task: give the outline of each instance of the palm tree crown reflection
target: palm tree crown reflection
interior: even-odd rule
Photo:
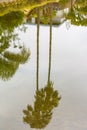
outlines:
[[[39,14],[39,10],[38,8],[37,15],[38,15],[37,18],[38,18],[37,21],[37,48],[36,53],[37,51],[36,62],[36,92],[34,96],[34,104],[33,106],[29,105],[27,105],[27,108],[23,110],[24,115],[23,120],[23,122],[29,124],[31,128],[42,129],[40,128],[45,128],[49,123],[52,117],[53,111],[53,109],[59,105],[59,102],[61,98],[57,90],[54,90],[53,84],[52,81],[50,81],[51,64],[51,60],[52,44],[52,18],[50,15],[50,35],[49,52],[50,57],[49,55],[48,73],[48,78],[47,83],[44,88],[39,89],[39,28],[40,20],[39,22],[40,18],[39,20],[40,16],[39,18],[40,12]],[[51,6],[50,6],[50,8],[53,8]],[[50,10],[51,12],[52,10],[50,9]]]

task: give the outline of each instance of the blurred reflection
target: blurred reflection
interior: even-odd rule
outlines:
[[[15,73],[17,70],[19,66],[19,64],[24,64],[29,59],[30,53],[29,49],[27,49],[24,45],[20,44],[20,39],[19,39],[17,31],[15,31],[15,28],[19,27],[23,22],[23,18],[24,16],[22,12],[12,12],[10,13],[5,15],[1,17],[0,18],[0,78],[4,79],[2,80],[7,80],[11,78]],[[22,26],[21,27],[20,29],[24,30],[25,29],[21,29],[26,27]]]
[[[26,1],[26,0],[16,0],[14,1],[14,0],[13,1],[7,1],[7,2],[5,1],[5,2],[2,1],[2,2],[0,2],[0,16],[1,16],[7,13],[10,12],[10,9],[11,11],[17,11],[20,12],[21,9],[24,13],[27,14],[27,20],[32,19],[32,17],[35,17],[35,19],[37,23],[37,18],[36,18],[36,11],[38,7],[40,7],[40,22],[44,24],[48,24],[49,23],[49,17],[48,17],[48,14],[49,14],[49,6],[50,4],[53,6],[53,11],[52,12],[53,17],[55,17],[55,18],[53,18],[53,22],[54,22],[54,24],[60,25],[60,24],[68,19],[70,20],[71,24],[74,24],[74,25],[82,25],[82,26],[87,26],[87,0],[60,0],[58,2],[54,0],[51,1],[51,0],[49,1],[48,0],[42,1],[42,0],[37,0],[37,1],[33,0],[33,1],[29,1],[29,0]],[[69,13],[68,16],[67,15],[68,12],[67,12],[67,9],[68,9]],[[63,11],[66,10],[66,11]],[[67,12],[67,13],[64,12]],[[14,16],[14,15],[13,16]]]
[[[20,40],[18,36],[18,34],[16,30],[16,28],[23,30],[27,29],[24,27],[26,26],[23,26],[24,13],[23,13],[19,11],[17,12],[11,12],[5,15],[0,17],[0,44],[5,46],[3,47],[5,48],[6,46],[6,48],[10,46],[10,44],[12,44],[13,42],[14,46],[15,47],[16,47],[15,44],[16,43],[14,42],[19,43],[19,39]]]
[[[25,123],[29,124],[31,128],[42,129],[40,128],[45,128],[48,124],[50,121],[52,117],[53,111],[54,108],[58,106],[60,98],[60,97],[57,91],[55,89],[54,91],[53,85],[50,81],[49,85],[48,83],[44,88],[40,89],[37,90],[35,95],[34,98],[35,96],[34,106],[32,107],[31,105],[27,105],[27,107],[24,111],[23,109],[24,116],[23,119],[24,123]]]
[[[53,109],[59,105],[59,101],[61,98],[59,95],[58,91],[56,90],[54,90],[52,81],[50,81],[51,64],[51,60],[52,44],[52,16],[51,14],[52,8],[50,5],[50,35],[49,52],[49,61],[48,74],[48,78],[47,83],[44,88],[39,89],[39,31],[40,19],[39,15],[40,16],[39,8],[38,7],[37,14],[37,53],[36,62],[37,60],[36,69],[37,67],[36,72],[36,92],[34,98],[35,98],[34,102],[34,106],[28,105],[27,104],[27,108],[23,110],[24,115],[23,120],[23,122],[29,124],[31,128],[42,129],[40,128],[45,128],[49,123],[52,117],[53,111]]]
[[[87,0],[76,0],[74,4],[71,8],[66,18],[70,20],[71,24],[79,26],[81,25],[82,26],[87,26]]]
[[[69,20],[71,24],[79,26],[79,25],[83,26],[87,26],[87,1],[85,0],[72,0],[68,1],[70,0],[65,1],[67,0],[64,1],[60,0],[60,1],[56,3],[54,2],[50,4],[49,3],[40,7],[40,23],[45,24],[49,24],[50,22],[49,16],[50,12],[50,10],[49,6],[52,6],[53,7],[52,14],[52,23],[55,25],[60,25],[67,20]],[[34,8],[34,9],[28,12],[27,15],[27,21],[30,21],[30,18],[32,21],[32,17],[35,18],[35,22],[37,23],[37,17],[36,12],[37,8]]]
[[[51,5],[53,9],[52,10],[52,24],[55,25],[61,25],[66,19],[65,20],[66,14],[64,11],[60,11],[62,12],[62,15],[58,14],[58,12],[60,12],[59,6],[58,3],[50,3],[52,4],[47,4],[43,6],[40,7],[40,23],[45,25],[49,25],[50,23],[50,17],[49,19],[50,11],[50,7]],[[26,17],[26,21],[31,23],[31,22],[33,23],[37,23],[37,8],[35,8],[32,10],[28,13],[27,13]],[[34,18],[34,22],[33,20]]]

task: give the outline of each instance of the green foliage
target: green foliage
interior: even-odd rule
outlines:
[[[66,18],[70,20],[71,22],[71,24],[79,26],[81,25],[82,26],[87,26],[87,14],[84,12],[85,11],[80,8],[73,6],[75,7],[72,7],[69,13]]]
[[[0,28],[0,32],[4,30],[8,30],[9,32],[12,32],[14,29],[23,23],[24,13],[20,11],[17,12],[11,12],[1,17],[0,17],[0,26],[1,28]],[[2,29],[2,30],[1,30]]]
[[[37,4],[43,2],[42,0],[27,0],[27,3],[33,5],[33,4]]]
[[[45,5],[45,4],[53,2],[53,0],[43,0],[45,1],[41,0],[11,0],[13,1],[0,2],[0,16],[1,16],[8,13],[12,11],[23,11],[23,13],[26,9],[29,10],[33,9],[39,6]],[[56,2],[58,1],[54,0],[54,2]]]
[[[56,90],[53,89],[53,83],[51,82],[49,83],[46,84],[48,85],[44,86],[46,87],[36,91],[35,99],[34,103],[34,107],[33,107],[30,105],[27,106],[26,110],[23,110],[24,115],[23,119],[24,123],[26,123],[30,124],[31,129],[32,128],[35,128],[40,129],[46,127],[46,126],[50,121],[51,120],[53,111],[52,112],[53,108],[54,108],[58,106],[59,102],[59,101],[61,98]]]
[[[8,47],[12,41],[18,40],[19,42],[18,34],[14,33],[15,28],[20,26],[23,22],[23,20],[24,14],[21,12],[11,12],[1,17],[0,18],[0,44],[1,48],[5,49],[7,44]]]
[[[18,68],[20,64],[25,64],[28,59],[30,55],[30,51],[23,46],[19,45],[19,48],[18,45],[15,45],[18,44],[19,44],[19,40],[20,40],[17,33],[15,33],[15,28],[19,27],[19,28],[21,31],[25,31],[25,27],[23,26],[20,27],[20,25],[23,23],[24,13],[23,13],[19,11],[17,12],[11,12],[1,17],[0,18],[0,76],[3,80],[7,80],[11,78],[14,75]],[[13,43],[15,50],[18,47],[20,51],[18,53],[10,52],[8,48],[11,46],[12,46]],[[17,42],[15,43],[17,44],[14,43]]]
[[[60,0],[59,3],[60,4],[64,5],[68,3],[70,0]]]
[[[23,64],[26,63],[26,62],[28,59],[30,55],[30,51],[23,46],[20,53],[15,54],[15,53],[7,51],[4,52],[4,57],[11,61],[16,62]]]
[[[76,0],[75,4],[80,7],[84,7],[87,6],[87,0]]]
[[[26,62],[28,59],[30,55],[29,49],[28,51],[24,46],[20,53],[17,53],[17,54],[7,51],[3,51],[0,55],[0,77],[4,80],[8,80],[9,79],[14,75],[18,68],[20,64],[22,64],[26,63]]]
[[[79,8],[79,13],[84,14],[82,15],[87,15],[87,6]]]
[[[41,13],[42,14],[40,19],[41,19],[41,21],[43,24],[49,24],[50,23],[50,13],[52,13],[52,18],[54,18],[56,16],[56,11],[55,10],[53,10],[53,4],[50,4],[50,5],[49,4],[44,6],[44,7],[41,9]],[[50,12],[50,8],[52,8],[52,12]],[[50,6],[52,6],[50,7]]]
[[[65,9],[66,5],[71,1],[69,0],[60,0],[58,4],[59,4],[59,7],[63,9],[64,7]]]
[[[26,63],[26,62],[28,59],[30,55],[30,51],[23,46],[23,47],[20,51],[20,53],[15,54],[17,53],[13,53],[9,51],[4,51],[6,50],[2,51],[2,53],[0,55],[0,77],[4,80],[8,80],[9,79],[14,75],[18,68],[20,64],[22,64]]]
[[[20,11],[20,10],[23,6],[27,4],[26,0],[13,0],[11,1],[5,2],[1,2],[0,5],[0,16],[1,16],[10,12],[15,11]]]
[[[0,49],[0,54],[9,47],[9,46],[8,42],[3,42],[5,43],[1,44]],[[0,40],[1,40],[1,39],[0,38]]]
[[[7,80],[12,77],[17,70],[19,65],[18,63],[6,60],[6,59],[0,57],[0,78],[4,79],[2,80]]]
[[[53,3],[52,5],[51,3],[49,7],[49,4],[46,5],[39,8],[39,9],[40,13],[40,23],[47,24],[49,24],[50,23],[50,6],[52,6],[51,8],[53,8]],[[30,13],[29,11],[29,14],[27,15],[30,20],[31,18],[34,17],[37,19],[37,10],[38,8],[33,9]],[[52,12],[52,17],[53,19],[56,15],[56,11],[54,9]]]

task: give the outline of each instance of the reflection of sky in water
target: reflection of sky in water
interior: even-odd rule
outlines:
[[[66,30],[66,28],[65,24],[57,28],[55,26],[53,29],[53,36],[52,69],[52,76],[51,78],[54,83],[54,87],[58,90],[62,97],[59,107],[55,111],[53,115],[53,118],[50,123],[45,129],[48,130],[58,129],[61,130],[87,130],[87,122],[86,124],[87,116],[86,117],[87,109],[87,35],[86,37],[87,32],[87,28],[81,27],[75,27],[71,26],[69,30]],[[23,114],[22,111],[26,106],[29,102],[29,104],[33,104],[35,89],[35,70],[36,72],[35,65],[36,61],[35,60],[36,50],[35,52],[36,42],[36,26],[29,26],[29,27],[26,34],[21,34],[20,32],[20,35],[22,39],[30,49],[31,50],[31,54],[30,61],[24,65],[21,65],[19,69],[14,76],[14,78],[6,82],[4,82],[0,80],[0,130],[7,130],[5,129],[12,130],[28,130],[30,129],[28,125],[24,125],[22,121]],[[44,87],[47,81],[48,63],[48,55],[49,31],[48,27],[43,27],[42,25],[40,32],[40,87]]]

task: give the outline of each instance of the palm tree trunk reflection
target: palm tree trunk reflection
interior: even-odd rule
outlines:
[[[37,12],[37,44],[36,57],[36,87],[38,91],[39,85],[39,35],[40,21],[40,9],[38,7]]]
[[[53,113],[53,109],[59,105],[59,101],[61,98],[59,95],[58,91],[54,89],[53,84],[50,80],[51,68],[51,64],[52,42],[52,8],[50,5],[50,34],[49,51],[49,59],[48,72],[48,76],[47,83],[44,88],[39,89],[39,33],[40,17],[40,9],[38,9],[37,14],[37,46],[36,50],[37,48],[36,64],[36,92],[34,96],[35,100],[34,99],[34,104],[33,106],[28,104],[26,109],[23,110],[24,115],[23,119],[24,123],[25,123],[29,124],[31,128],[36,128],[37,130],[41,129],[40,130],[45,128],[50,122],[52,118]]]
[[[50,82],[50,78],[51,70],[51,65],[52,53],[52,5],[50,5],[50,35],[49,48],[49,57],[48,70],[48,84]]]
[[[71,0],[71,7],[72,9],[73,1],[73,0]]]

